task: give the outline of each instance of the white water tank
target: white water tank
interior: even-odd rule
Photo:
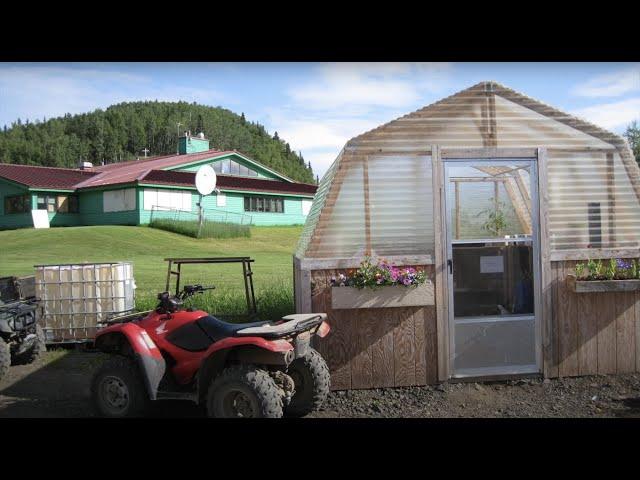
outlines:
[[[99,323],[114,315],[130,312],[135,308],[135,284],[132,264],[128,262],[118,262],[114,263],[92,263],[48,265],[35,265],[35,296],[41,300],[41,322],[47,342],[70,342],[91,339],[95,336]]]

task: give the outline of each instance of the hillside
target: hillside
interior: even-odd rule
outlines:
[[[184,257],[249,256],[256,260],[252,268],[259,311],[267,318],[275,318],[294,312],[291,255],[302,229],[297,226],[269,227],[252,227],[252,238],[238,238],[231,242],[225,239],[195,239],[169,232],[146,227],[120,226],[91,226],[42,229],[22,229],[0,232],[0,276],[34,274],[34,265],[90,262],[131,261],[137,286],[136,303],[140,309],[152,308],[156,302],[156,294],[165,288],[167,257]],[[196,299],[195,305],[220,314],[240,314],[246,312],[246,304],[241,264],[223,264],[219,265],[188,265],[183,268],[183,284],[196,283],[216,286],[215,291]]]
[[[148,148],[151,156],[175,153],[178,133],[189,129],[193,134],[203,131],[210,140],[212,148],[223,150],[235,149],[298,181],[313,183],[315,178],[312,170],[299,153],[292,152],[288,143],[278,137],[277,131],[272,137],[261,124],[247,121],[243,114],[239,115],[220,107],[213,107],[184,102],[155,102],[122,103],[103,110],[99,109],[89,113],[60,117],[34,123],[18,120],[0,132],[0,162],[65,167],[75,167],[80,159],[97,164],[131,160],[144,155],[143,149]]]

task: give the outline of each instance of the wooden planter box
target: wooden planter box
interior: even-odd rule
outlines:
[[[618,280],[577,280],[574,275],[569,275],[566,280],[569,290],[577,293],[598,292],[624,292],[640,290],[640,280],[636,279]]]
[[[433,283],[429,281],[419,285],[407,287],[403,286],[386,286],[375,289],[366,288],[360,289],[353,287],[331,287],[331,293],[332,309],[339,309],[391,308],[396,307],[405,307],[434,305],[434,296]]]

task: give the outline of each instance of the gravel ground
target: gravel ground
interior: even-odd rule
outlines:
[[[454,417],[640,417],[640,373],[610,376],[594,376],[548,380],[530,379],[485,383],[450,383],[434,386],[332,392],[323,409],[309,416],[318,418],[355,417],[416,417],[431,418]],[[32,365],[11,367],[7,376],[0,381],[0,417],[89,417],[94,415],[89,402],[89,384],[92,372],[105,356],[101,354],[74,351],[54,350]],[[149,415],[156,417],[200,417],[204,414],[200,408],[189,402],[158,402]]]
[[[640,373],[611,376],[591,376],[548,380],[532,379],[484,383],[448,383],[435,386],[332,392],[323,410],[313,413],[313,417],[419,417],[423,418],[468,417],[493,418],[504,417],[640,417]]]

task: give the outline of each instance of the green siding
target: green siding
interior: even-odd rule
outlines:
[[[97,191],[91,191],[81,192],[79,200],[80,206],[81,224],[86,225],[108,225],[112,224],[119,225],[138,225],[139,219],[137,207],[135,210],[119,212],[103,212],[103,190]],[[140,205],[140,201],[138,197],[136,205]]]
[[[257,225],[285,225],[304,224],[306,217],[302,215],[301,198],[293,197],[284,197],[284,213],[244,212],[244,200],[245,194],[228,192],[226,195],[226,207],[218,207],[216,195],[211,195],[204,198],[203,205],[205,209],[224,210],[235,213],[244,214],[251,216],[252,224]]]
[[[9,229],[25,227],[29,227],[33,225],[32,218],[30,213],[12,214],[5,214],[4,209],[4,200],[6,196],[10,196],[28,193],[28,188],[19,186],[1,179],[0,180],[0,229]]]
[[[245,194],[240,193],[226,192],[226,207],[217,207],[217,195],[213,194],[203,198],[203,206],[209,218],[220,219],[221,212],[229,212],[228,221],[240,221],[240,214],[250,216],[253,225],[285,225],[304,224],[306,218],[302,213],[302,198],[296,197],[284,197],[284,213],[244,212],[244,200]],[[148,224],[151,218],[151,211],[143,209],[143,188],[139,188],[138,197],[138,204],[140,208],[139,218],[140,224]],[[190,219],[197,219],[198,211],[197,203],[199,196],[197,192],[191,191],[192,206],[191,215],[185,212],[181,214],[181,218]],[[175,212],[160,212],[154,213],[154,218],[174,218]],[[242,221],[249,221],[245,216]]]
[[[201,139],[196,137],[180,137],[178,146],[179,148],[179,154],[184,154],[197,153],[204,152],[209,150],[209,140],[205,139]]]

